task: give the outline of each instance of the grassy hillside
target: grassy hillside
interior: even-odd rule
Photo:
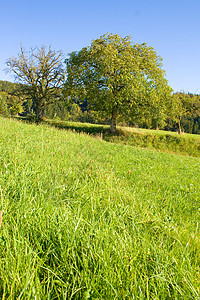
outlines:
[[[200,279],[199,275],[200,255],[199,223],[200,211],[200,171],[200,162],[198,158],[186,157],[131,147],[127,145],[107,143],[89,136],[42,125],[29,125],[19,122],[0,118],[0,210],[4,212],[0,232],[0,250],[1,254],[0,273],[0,294],[2,299],[200,299]]]
[[[48,120],[47,123],[55,126],[59,128],[70,129],[79,132],[83,132],[88,133],[94,135],[99,135],[103,140],[111,142],[119,143],[151,149],[155,149],[161,151],[197,157],[200,157],[200,135],[194,134],[183,134],[179,135],[178,133],[159,130],[154,130],[125,127],[118,127],[118,131],[116,135],[111,135],[110,133],[109,126],[105,125],[97,125],[85,123],[72,122],[58,121]]]

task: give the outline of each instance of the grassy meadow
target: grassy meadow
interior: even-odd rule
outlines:
[[[26,124],[22,122],[0,118],[0,209],[3,213],[0,231],[0,299],[124,299],[200,299],[200,171],[200,158],[182,156],[133,147],[128,145],[107,142],[89,135],[57,128],[47,125]]]
[[[189,134],[185,133],[181,135],[175,132],[171,132],[167,131],[159,130],[142,129],[138,128],[122,127],[118,126],[117,132],[118,133],[114,135],[110,134],[110,130],[108,125],[100,125],[84,123],[75,122],[71,122],[51,120],[46,120],[46,123],[54,126],[61,129],[69,129],[74,131],[79,132],[87,133],[91,135],[98,136],[102,139],[109,142],[120,143],[128,145],[140,147],[150,149],[154,149],[165,152],[196,157],[200,157],[200,135],[194,134]]]

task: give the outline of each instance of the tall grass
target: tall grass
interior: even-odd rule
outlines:
[[[3,299],[200,299],[200,280],[199,275],[200,253],[199,226],[200,204],[199,173],[200,159],[155,152],[118,144],[113,144],[91,138],[88,134],[79,134],[42,125],[29,125],[0,118],[0,211],[3,211],[2,224],[0,231],[0,250],[1,254],[0,273],[0,294]]]

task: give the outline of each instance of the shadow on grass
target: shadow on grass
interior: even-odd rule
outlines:
[[[110,130],[108,125],[98,125],[87,123],[69,122],[51,121],[47,120],[42,123],[44,123],[48,124],[57,128],[62,129],[74,131],[80,133],[84,133],[94,135],[100,134],[107,135],[111,135]]]
[[[64,130],[70,130],[74,132],[88,134],[106,142],[117,143],[124,144],[132,146],[145,148],[152,149],[164,152],[168,152],[176,154],[187,155],[196,157],[200,157],[200,141],[179,136],[173,136],[168,133],[161,135],[151,133],[129,132],[118,127],[116,134],[111,134],[109,125],[102,125],[86,123],[71,122],[65,121],[60,121],[44,119],[37,123],[35,119],[18,117],[14,119],[17,119],[27,123],[42,124],[46,124],[53,127]]]
[[[40,124],[46,124],[54,127],[57,128],[65,130],[70,130],[79,133],[83,133],[93,135],[101,135],[112,136],[109,125],[102,125],[86,123],[77,122],[63,121],[58,120],[58,121],[55,120],[43,119],[39,121],[34,118],[18,117],[20,116],[14,118],[17,120],[19,120],[26,123],[39,125]],[[120,135],[120,131],[121,130],[117,131],[116,135]]]

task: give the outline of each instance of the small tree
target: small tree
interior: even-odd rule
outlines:
[[[71,53],[66,61],[67,67],[67,80],[65,86],[66,93],[72,97],[78,97],[79,99],[86,100],[97,110],[102,111],[111,118],[111,132],[115,134],[117,115],[123,115],[138,118],[138,116],[148,116],[151,111],[155,113],[155,107],[163,112],[162,106],[165,106],[165,99],[170,95],[171,97],[171,91],[164,76],[166,75],[162,69],[161,59],[156,53],[154,49],[144,44],[132,44],[129,37],[122,38],[118,35],[107,34],[92,42],[91,46],[83,48],[81,51]],[[158,118],[163,118],[165,113],[160,113]]]
[[[31,98],[34,104],[36,111],[36,115],[37,119],[41,119],[42,117],[43,108],[48,105],[54,103],[60,99],[62,94],[61,90],[64,83],[65,77],[65,72],[62,63],[63,59],[63,55],[61,51],[53,51],[50,46],[47,51],[45,46],[42,46],[40,49],[36,48],[31,50],[27,53],[21,46],[21,50],[17,57],[11,58],[7,61],[8,70],[14,72],[17,81],[22,84],[20,92],[28,98]]]
[[[11,115],[15,116],[19,114],[22,114],[24,112],[24,108],[23,103],[24,103],[24,99],[22,98],[18,95],[19,96],[13,95],[9,95],[8,98],[8,104],[9,110],[11,114]]]

